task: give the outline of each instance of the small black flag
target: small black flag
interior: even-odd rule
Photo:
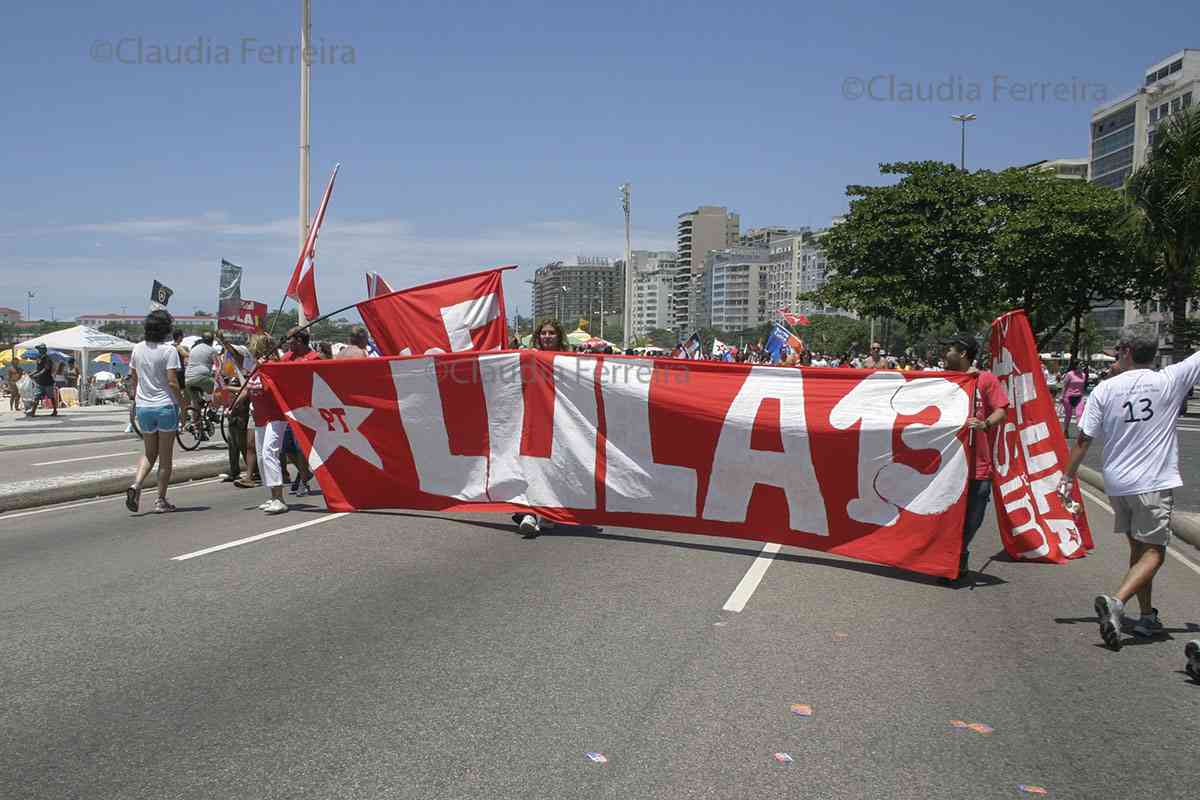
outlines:
[[[173,294],[173,290],[166,286],[155,280],[153,284],[152,290],[150,298],[152,308],[166,308],[170,298]]]

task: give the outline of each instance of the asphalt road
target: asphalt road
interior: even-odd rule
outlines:
[[[326,515],[316,503],[275,518],[250,510],[263,495],[210,482],[173,488],[178,514],[130,516],[118,498],[0,518],[0,784],[6,796],[28,798],[847,798],[1009,798],[1031,783],[1061,798],[1187,797],[1200,785],[1200,686],[1183,675],[1183,641],[1200,637],[1200,569],[1195,549],[1167,561],[1156,595],[1169,635],[1116,653],[1101,648],[1090,605],[1095,592],[1113,589],[1126,559],[1125,545],[1106,534],[1112,519],[1095,501],[1087,504],[1100,547],[1067,567],[989,560],[979,586],[955,591],[895,570],[786,548],[770,564],[740,613],[723,610],[761,551],[747,542],[619,529],[564,528],[531,541],[515,536],[505,516],[392,512]],[[316,524],[180,561],[172,558],[299,523]],[[990,519],[976,544],[976,568],[999,538]],[[949,720],[987,724],[991,735],[953,727]],[[795,702],[812,706],[809,719],[790,713]]]
[[[68,476],[100,469],[123,468],[132,473],[138,457],[143,451],[142,441],[131,435],[121,440],[10,451],[0,450],[0,474],[17,479],[51,478],[57,476]],[[225,451],[226,446],[222,440],[214,443],[202,443],[193,453],[217,453]],[[176,458],[184,458],[189,454],[176,446],[174,453]]]

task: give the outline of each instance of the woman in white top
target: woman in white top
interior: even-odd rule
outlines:
[[[144,453],[139,460],[135,482],[126,490],[126,507],[133,512],[138,511],[142,486],[154,464],[158,461],[158,496],[155,506],[155,513],[173,512],[176,508],[166,500],[173,462],[173,450],[181,409],[186,412],[187,402],[180,389],[181,364],[178,352],[171,341],[173,319],[165,310],[154,310],[146,317],[144,325],[144,340],[135,346],[130,359],[131,379],[135,389],[135,405],[137,422],[142,434]]]

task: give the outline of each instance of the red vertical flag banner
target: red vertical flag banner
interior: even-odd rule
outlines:
[[[366,278],[367,294],[368,298],[372,298],[393,292],[394,290],[388,283],[385,278],[377,272],[371,271],[367,271]]]
[[[1007,421],[995,441],[993,455],[993,491],[1002,541],[1007,555],[1017,559],[1060,563],[1086,555],[1093,542],[1078,485],[1073,488],[1073,499],[1081,505],[1078,515],[1070,514],[1057,490],[1068,460],[1067,443],[1055,414],[1053,396],[1048,389],[1032,329],[1023,310],[1012,311],[993,321],[990,346],[994,374],[1004,383],[1010,402]]]
[[[358,304],[357,309],[382,355],[404,355],[504,349],[507,345],[507,331],[502,276],[503,271],[516,268],[509,266],[445,280],[375,297]]]
[[[300,305],[304,315],[310,321],[320,316],[315,283],[315,247],[319,229],[324,219],[340,164],[337,164],[333,170],[317,212],[310,226],[308,235],[300,253],[285,294]]]

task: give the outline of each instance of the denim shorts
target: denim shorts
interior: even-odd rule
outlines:
[[[138,428],[144,433],[171,432],[178,430],[178,409],[174,404],[164,406],[136,407],[136,413]]]

